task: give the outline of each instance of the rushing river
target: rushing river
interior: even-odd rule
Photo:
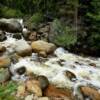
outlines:
[[[24,81],[27,77],[23,76],[25,75],[19,77],[16,72],[16,69],[21,67],[24,66],[25,66],[28,72],[32,72],[37,75],[43,75],[47,77],[51,83],[57,86],[57,87],[73,89],[75,91],[72,93],[77,94],[78,94],[78,87],[82,86],[86,86],[90,85],[98,89],[99,92],[100,86],[100,58],[86,57],[84,57],[70,53],[62,48],[58,48],[54,51],[54,55],[51,56],[46,58],[39,57],[36,53],[32,53],[32,55],[27,57],[21,58],[19,60],[16,64],[11,63],[10,69],[13,74],[12,80],[22,80]],[[14,39],[10,33],[7,33],[7,40],[6,40],[3,42],[1,42],[2,45],[6,47],[8,52],[4,55],[9,55],[13,53],[16,46],[16,41],[19,41],[15,39]],[[67,72],[68,72],[72,74],[72,78],[71,78],[67,76]],[[95,66],[92,66],[92,64],[95,64]]]

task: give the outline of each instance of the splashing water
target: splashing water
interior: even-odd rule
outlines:
[[[39,58],[37,54],[33,53],[32,56],[28,57],[20,58],[18,63],[14,64],[12,63],[10,67],[10,69],[13,75],[12,79],[15,80],[16,80],[20,77],[21,78],[19,79],[26,81],[24,80],[28,78],[23,75],[24,76],[20,76],[22,77],[18,76],[15,70],[23,66],[25,66],[28,72],[32,72],[37,75],[43,75],[47,77],[51,83],[57,86],[57,87],[73,89],[75,95],[78,94],[81,96],[78,92],[78,88],[81,86],[84,86],[91,85],[95,87],[99,90],[100,88],[100,58],[84,57],[83,57],[70,53],[62,48],[57,48],[54,53],[56,56],[57,57],[52,56],[51,58],[47,58],[44,62],[39,62],[38,60]],[[16,41],[19,41],[16,39],[12,38],[11,33],[7,33],[7,40],[3,42],[0,43],[7,48],[8,53],[13,53],[16,46]],[[75,79],[74,81],[70,80],[68,76],[64,73],[67,71],[68,71],[74,74],[76,78]],[[90,63],[93,63],[97,66],[95,67],[90,65]]]

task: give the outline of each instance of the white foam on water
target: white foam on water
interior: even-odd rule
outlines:
[[[59,87],[64,87],[71,88],[76,84],[72,84],[74,83],[68,79],[67,76],[65,76],[64,72],[68,70],[69,71],[75,74],[77,78],[78,81],[76,82],[80,81],[78,82],[85,81],[87,83],[93,84],[94,85],[100,87],[99,82],[100,84],[100,69],[98,68],[93,67],[89,65],[88,66],[86,65],[78,65],[73,62],[77,61],[81,58],[76,55],[68,53],[66,53],[62,55],[64,55],[64,58],[60,56],[60,58],[56,57],[51,58],[45,62],[43,63],[32,61],[31,62],[30,58],[26,58],[20,59],[20,60],[17,64],[16,63],[13,67],[14,70],[22,66],[25,66],[27,70],[34,73],[38,75],[43,75],[47,76],[50,81],[51,82]],[[60,65],[56,62],[59,60],[62,59],[66,61],[65,65],[63,66]],[[81,57],[82,60],[83,58],[83,64],[84,62],[86,63],[84,59],[84,58]],[[72,63],[75,67],[76,68],[71,67]],[[73,59],[69,58],[69,54],[70,56],[71,57],[75,59]],[[91,59],[88,60],[92,61]],[[68,58],[67,56],[68,54]]]

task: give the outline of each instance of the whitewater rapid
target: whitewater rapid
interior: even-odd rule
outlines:
[[[18,73],[16,73],[16,69],[17,69],[23,66],[27,69],[27,72],[33,73],[37,75],[43,75],[47,77],[50,82],[58,87],[63,88],[73,89],[74,90],[74,94],[77,94],[78,88],[78,87],[82,86],[86,86],[90,85],[94,87],[100,91],[100,58],[87,57],[83,57],[78,55],[73,54],[67,51],[60,47],[55,50],[53,55],[49,57],[49,56],[46,58],[39,57],[38,54],[34,53],[31,54],[33,55],[26,57],[20,58],[18,62],[14,64],[12,63],[10,67],[10,70],[12,73],[13,74],[12,79],[17,81],[18,80],[24,80],[28,78],[23,75],[24,76],[18,76]],[[7,40],[4,41],[0,43],[2,45],[6,47],[7,49],[7,53],[4,54],[7,56],[11,54],[15,53],[16,42],[19,40],[12,38],[12,37],[11,33],[7,33],[6,31],[7,36]],[[70,80],[68,76],[67,77],[66,72],[69,72],[71,73],[76,77],[72,80]],[[91,63],[96,65],[97,66],[92,66]],[[24,40],[23,37],[22,40]],[[40,61],[41,60],[43,61]]]

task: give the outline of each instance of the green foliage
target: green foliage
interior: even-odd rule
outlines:
[[[100,2],[97,0],[92,0],[91,3],[92,8],[93,10],[86,13],[86,16],[88,16],[89,24],[90,22],[88,33],[89,34],[87,43],[88,43],[91,48],[95,48],[95,50],[100,50],[100,43],[99,45],[100,41]]]
[[[100,14],[94,15],[96,14],[88,13],[87,12],[87,16],[91,18],[96,21],[100,21]]]
[[[37,13],[33,14],[33,15],[29,20],[30,22],[35,23],[39,23],[43,21],[43,14],[41,13]]]
[[[60,21],[56,19],[56,20],[53,21],[53,25],[52,26],[54,30],[54,32],[56,32],[57,33],[54,38],[54,43],[60,46],[67,47],[71,46],[69,45],[74,45],[77,41],[77,37],[75,33],[74,29],[68,26],[65,27],[63,24],[62,25]]]
[[[35,11],[36,12],[48,13],[52,13],[53,14],[52,15],[56,14],[57,10],[58,9],[59,9],[57,5],[57,2],[59,1],[51,0],[33,0],[33,3]],[[51,12],[55,12],[53,13]]]
[[[92,6],[95,11],[96,15],[98,13],[100,13],[100,1],[98,0],[92,0],[91,3]]]
[[[95,47],[95,49],[100,48],[100,34],[98,34],[94,32],[95,33],[92,33],[90,37],[89,36],[88,41],[91,47]]]
[[[27,13],[31,13],[33,11],[30,11],[34,9],[33,6],[32,0],[27,0],[29,1],[25,0],[5,0],[1,2],[1,4],[8,7],[8,8],[17,9],[26,14]]]
[[[0,85],[0,100],[15,100],[14,96],[12,96],[12,92],[13,93],[16,91],[17,87],[17,86],[14,82],[10,81],[12,82],[7,83],[7,85]]]
[[[18,9],[19,11],[24,13],[25,14],[32,14],[38,12],[42,12],[43,14],[46,13],[51,12],[52,14],[56,14],[58,8],[57,5],[56,7],[57,3],[55,3],[59,1],[51,0],[27,0],[29,1],[25,0],[5,0],[1,2],[0,1],[1,4],[8,7],[9,8],[14,9]],[[55,13],[52,13],[53,12]]]
[[[36,28],[39,24],[39,23],[43,22],[43,20],[44,18],[42,13],[35,13],[34,15],[33,13],[33,17],[32,15],[26,23],[29,28],[29,29]]]
[[[17,10],[6,7],[2,7],[1,9],[1,13],[3,17],[9,18],[16,17],[20,17],[24,15],[19,11],[21,10]]]

